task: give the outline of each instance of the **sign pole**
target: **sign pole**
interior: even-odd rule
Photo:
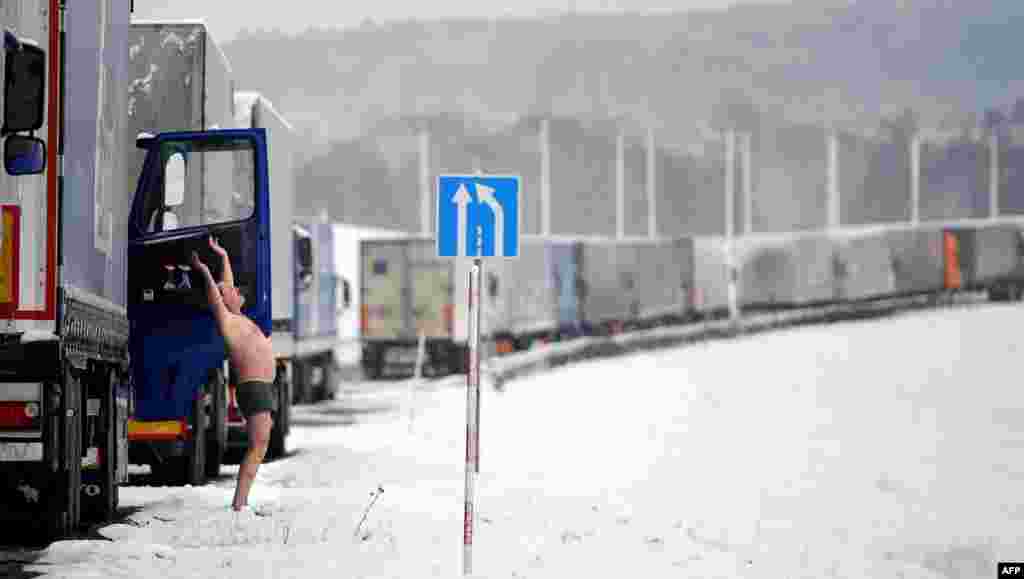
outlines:
[[[472,547],[476,515],[475,492],[480,470],[479,460],[480,450],[479,433],[481,398],[481,376],[483,304],[484,257],[518,258],[521,215],[520,194],[520,177],[512,175],[483,175],[479,171],[474,175],[437,175],[437,257],[460,259],[457,275],[464,275],[462,265],[471,263],[468,276],[465,365],[467,369],[464,513],[463,540],[463,576],[472,574]],[[484,248],[489,247],[489,254],[485,254]]]
[[[479,231],[476,240],[477,252],[470,273],[468,303],[468,312],[469,370],[467,374],[467,414],[465,480],[464,544],[463,575],[472,574],[472,543],[475,518],[474,498],[476,479],[479,472],[479,412],[480,390],[479,380],[480,366],[480,327],[482,303],[481,298],[481,290],[483,274],[482,251],[482,236]]]

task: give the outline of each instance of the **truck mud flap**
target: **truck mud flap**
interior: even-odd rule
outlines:
[[[84,455],[82,461],[82,520],[88,522],[99,522],[107,520],[114,515],[119,501],[118,470],[119,462],[127,458],[119,456],[118,425],[120,418],[117,400],[118,377],[114,370],[98,364],[88,375],[87,394],[83,424],[83,438],[92,435],[91,439],[84,438]]]

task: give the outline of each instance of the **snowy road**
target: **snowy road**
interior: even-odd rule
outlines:
[[[507,383],[505,392],[484,391],[481,414],[481,468],[474,568],[481,577],[992,577],[996,560],[1024,560],[1024,390],[1018,377],[1024,351],[1024,308],[986,306],[915,314],[885,320],[798,329],[587,363]],[[290,442],[294,455],[263,467],[252,499],[264,516],[228,512],[233,482],[228,476],[201,489],[133,487],[121,491],[129,522],[100,530],[115,541],[59,541],[43,552],[8,555],[28,561],[23,570],[63,577],[454,577],[460,575],[465,411],[463,380],[438,382],[410,397],[400,384],[352,389],[330,404],[300,409]],[[355,529],[378,484],[384,489],[357,535]]]

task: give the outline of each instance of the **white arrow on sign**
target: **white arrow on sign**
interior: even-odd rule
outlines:
[[[472,199],[464,184],[460,184],[456,192],[450,200],[458,206],[457,221],[457,250],[456,255],[461,257],[466,255],[467,235],[466,231],[468,218],[467,215],[467,208]]]
[[[488,206],[492,212],[495,220],[494,233],[494,256],[504,256],[503,242],[504,238],[504,218],[502,206],[494,196],[495,189],[485,185],[477,183],[476,187],[478,197],[480,202]]]

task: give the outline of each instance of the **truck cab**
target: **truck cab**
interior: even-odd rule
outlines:
[[[218,282],[223,274],[221,260],[208,244],[211,235],[228,251],[236,285],[245,299],[242,313],[252,319],[268,337],[271,333],[271,264],[269,192],[266,131],[262,129],[226,129],[196,132],[173,132],[140,136],[136,144],[146,152],[128,223],[127,311],[131,327],[129,347],[136,402],[129,435],[146,444],[133,444],[132,463],[149,464],[156,478],[198,484],[217,473],[227,441],[228,392],[225,344],[207,302],[206,281],[190,264],[192,252],[196,252]]]

